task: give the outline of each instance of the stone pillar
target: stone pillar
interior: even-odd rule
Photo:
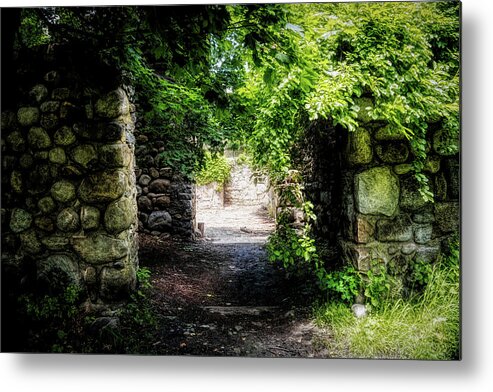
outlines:
[[[50,292],[63,290],[69,285],[76,285],[87,294],[88,304],[106,304],[125,299],[136,283],[137,253],[136,231],[137,227],[136,191],[134,169],[134,148],[132,106],[123,88],[107,89],[96,87],[78,74],[76,69],[64,65],[57,68],[58,61],[53,59],[25,78],[25,93],[16,111],[2,112],[2,263],[20,271],[21,279],[33,287],[42,287]]]
[[[164,238],[174,235],[188,239],[193,238],[195,229],[195,186],[187,179],[171,168],[163,164],[161,155],[165,150],[165,143],[160,139],[151,140],[144,134],[136,133],[136,166],[135,173],[137,180],[137,195],[139,226],[139,231],[145,233]]]
[[[458,140],[457,148],[447,149],[443,148],[445,134],[438,124],[431,124],[430,147],[424,173],[428,176],[431,190],[435,193],[435,203],[425,202],[419,192],[419,186],[412,170],[412,156],[409,144],[405,137],[384,124],[373,122],[367,118],[362,120],[362,127],[349,134],[344,160],[343,203],[343,229],[341,235],[341,243],[345,257],[363,272],[370,268],[372,261],[385,262],[391,273],[402,276],[408,272],[410,263],[414,260],[429,262],[435,261],[442,247],[442,242],[459,230],[459,173]],[[372,103],[368,101],[366,106]]]

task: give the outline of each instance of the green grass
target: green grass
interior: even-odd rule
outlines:
[[[385,302],[380,309],[371,312],[366,318],[356,319],[348,306],[339,302],[330,302],[316,309],[316,320],[319,326],[327,327],[332,335],[324,343],[333,357],[358,358],[375,358],[444,360],[459,359],[460,345],[460,304],[459,273],[459,254],[457,246],[450,255],[437,262],[433,267],[429,282],[424,291],[407,300],[400,299]]]

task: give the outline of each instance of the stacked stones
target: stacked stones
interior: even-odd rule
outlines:
[[[120,88],[103,94],[88,86],[81,88],[85,81],[80,79],[73,83],[74,77],[68,78],[63,71],[54,70],[45,74],[29,91],[17,111],[2,112],[2,235],[3,261],[23,269],[25,264],[34,269],[37,282],[50,289],[62,289],[73,283],[84,290],[93,304],[117,301],[125,297],[135,285],[135,270],[137,266],[135,181],[134,172],[133,120],[129,100],[124,90]]]
[[[135,173],[137,180],[137,195],[139,226],[139,231],[164,238],[174,235],[187,239],[192,239],[194,235],[195,223],[195,189],[193,184],[171,168],[162,166],[160,156],[165,150],[165,144],[162,140],[152,141],[145,135],[137,132],[136,137],[138,146],[135,150],[137,166]]]
[[[273,208],[273,197],[268,176],[264,173],[255,171],[246,163],[242,161],[241,157],[244,153],[239,154],[235,151],[226,150],[225,155],[231,168],[230,175],[228,179],[222,184],[215,182],[197,187],[196,193],[197,203],[200,203],[201,208],[217,208],[234,205],[241,206],[260,206],[266,208]]]
[[[362,270],[368,270],[372,260],[384,261],[398,274],[405,274],[410,262],[417,259],[430,262],[434,260],[440,251],[442,242],[453,233],[458,231],[459,221],[459,141],[447,141],[447,135],[437,124],[429,142],[429,150],[424,172],[430,179],[430,186],[435,196],[435,203],[425,202],[419,192],[419,186],[412,170],[412,155],[405,137],[388,126],[373,122],[365,114],[359,117],[365,126],[350,134],[346,150],[347,167],[344,171],[342,183],[343,197],[343,213],[344,231],[342,235],[345,254]],[[366,99],[359,107],[365,108],[371,105],[371,101]]]
[[[231,165],[230,179],[225,183],[224,190],[224,205],[242,205],[247,206],[256,205],[260,205],[267,208],[270,204],[269,186],[270,186],[268,177],[263,173],[253,171],[251,167],[244,163],[239,162],[234,156],[228,159]]]

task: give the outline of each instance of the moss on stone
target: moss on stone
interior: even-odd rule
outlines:
[[[380,128],[375,132],[374,136],[376,140],[381,141],[402,141],[406,140],[406,136],[400,131],[395,127],[389,124],[387,126]]]
[[[39,109],[35,107],[23,107],[18,110],[17,115],[17,119],[20,125],[24,126],[28,126],[36,124],[39,120],[40,114]]]
[[[23,192],[23,179],[22,174],[18,171],[14,171],[11,173],[10,184],[12,189],[15,193],[19,193],[19,194]]]
[[[95,229],[99,226],[100,216],[100,212],[98,208],[91,206],[83,206],[81,209],[81,221],[83,229],[88,230]]]
[[[355,194],[358,211],[364,214],[382,214],[388,216],[394,215],[397,209],[399,197],[399,183],[397,178],[388,167],[375,167],[358,174],[355,177]]]
[[[39,127],[31,127],[28,133],[28,141],[31,147],[39,149],[45,149],[51,146],[51,140],[47,132],[43,128]]]
[[[133,201],[129,198],[125,197],[111,203],[106,210],[104,218],[105,226],[108,232],[113,233],[118,233],[129,228],[132,223],[136,221],[136,209]]]
[[[59,229],[64,232],[73,232],[79,229],[80,223],[79,217],[76,211],[71,208],[64,208],[58,215],[56,224]]]
[[[109,202],[117,199],[123,195],[127,185],[127,175],[122,171],[115,170],[117,171],[105,171],[89,175],[82,182],[78,190],[81,200],[87,203],[92,203]]]
[[[21,167],[25,169],[30,168],[33,164],[34,163],[33,158],[30,154],[23,154],[20,158],[19,163]]]
[[[21,152],[25,150],[25,146],[26,142],[21,132],[17,131],[14,131],[7,136],[6,140],[10,145],[13,151],[17,152]]]
[[[58,164],[64,164],[66,161],[66,156],[65,152],[62,148],[58,147],[54,148],[49,151],[49,158],[50,162]]]
[[[126,94],[121,88],[110,92],[104,96],[99,99],[96,103],[95,108],[97,115],[104,118],[115,118],[129,113],[130,105]]]
[[[84,144],[76,147],[72,150],[71,155],[72,159],[77,163],[83,167],[86,168],[92,163],[98,160],[98,158],[96,150],[93,145],[88,144]]]
[[[75,197],[75,188],[73,184],[64,180],[62,180],[55,183],[51,188],[51,196],[56,200],[63,203],[73,200]]]
[[[42,245],[39,240],[35,231],[34,230],[31,230],[20,233],[21,246],[23,251],[29,254],[39,254],[42,250]]]
[[[410,175],[405,178],[401,178],[401,194],[400,205],[402,209],[416,211],[427,205],[431,204],[424,200],[419,191],[420,187],[419,183],[413,175]],[[433,183],[430,187],[433,192]]]
[[[349,133],[348,152],[348,162],[353,165],[359,165],[371,163],[373,156],[372,146],[370,134],[366,129],[360,128],[352,132]]]
[[[53,200],[50,196],[46,196],[39,200],[37,205],[41,212],[45,214],[48,214],[55,210],[56,206],[54,201]]]
[[[69,127],[65,126],[63,126],[56,131],[54,135],[54,140],[55,144],[63,146],[67,146],[72,144],[76,141],[76,137],[74,133]]]
[[[31,214],[23,209],[18,208],[14,208],[12,211],[10,221],[10,228],[13,232],[18,233],[22,232],[30,227],[32,222],[32,218]]]
[[[383,162],[388,163],[402,163],[406,162],[409,156],[409,150],[407,146],[403,143],[386,143],[377,145],[375,150],[377,155]]]
[[[85,237],[75,238],[73,240],[73,245],[74,249],[83,260],[92,264],[104,264],[124,258],[128,254],[129,246],[128,241],[100,233],[95,232]]]

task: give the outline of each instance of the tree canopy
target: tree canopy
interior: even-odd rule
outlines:
[[[437,122],[450,135],[451,145],[457,143],[459,126],[459,3],[452,2],[347,3],[126,7],[51,7],[22,10],[16,47],[46,44],[78,44],[102,62],[120,68],[136,89],[145,131],[160,137],[169,145],[162,159],[187,174],[195,172],[203,161],[203,146],[220,149],[227,143],[248,145],[256,163],[268,169],[273,179],[280,182],[292,167],[292,150],[309,121],[323,119],[351,132],[360,127],[360,119],[365,116],[388,124],[392,131],[404,134],[410,141],[413,150],[415,175],[422,185],[422,197],[431,198],[425,175],[421,173],[428,148],[426,140],[430,125]]]

